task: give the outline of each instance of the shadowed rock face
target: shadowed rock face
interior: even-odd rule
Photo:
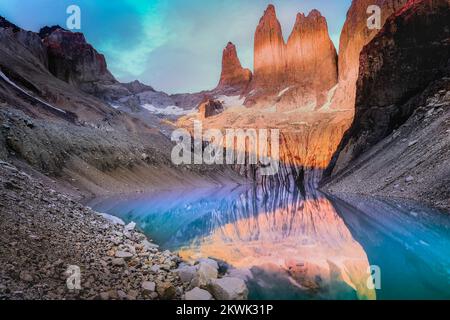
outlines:
[[[55,76],[69,83],[77,85],[89,82],[104,81],[117,82],[108,70],[104,56],[96,51],[91,45],[87,43],[83,33],[76,33],[60,29],[56,29],[49,34],[43,40],[48,52],[49,58],[49,69]]]
[[[392,132],[406,121],[421,104],[408,102],[415,97],[419,95],[434,81],[450,75],[450,3],[446,0],[423,0],[421,1],[411,1],[400,11],[389,18],[380,32],[361,52],[359,78],[357,84],[356,112],[355,119],[349,131],[344,137],[336,155],[336,163],[335,172],[345,167],[353,160]]]
[[[223,106],[220,101],[209,99],[199,105],[199,111],[201,119],[205,119],[219,114],[224,110]]]
[[[373,39],[379,30],[375,29],[371,30],[367,27],[367,20],[369,16],[367,10],[370,5],[378,5],[381,9],[381,25],[383,25],[387,18],[402,7],[408,0],[353,0],[352,4],[347,14],[347,18],[341,33],[339,53],[339,87],[333,102],[333,108],[340,109],[353,109],[355,104],[356,84],[359,68],[359,58],[362,48]]]
[[[248,69],[244,69],[241,64],[237,55],[237,51],[235,46],[233,43],[229,42],[223,52],[222,65],[222,72],[218,88],[229,87],[233,87],[237,89],[241,89],[246,87],[252,79],[252,72]]]

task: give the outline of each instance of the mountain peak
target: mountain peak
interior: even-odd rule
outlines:
[[[282,80],[286,71],[284,54],[285,46],[281,25],[276,16],[275,8],[273,5],[269,5],[262,16],[255,32],[254,43],[254,73],[255,83],[258,85],[269,86],[273,86]]]
[[[9,28],[13,29],[14,32],[16,32],[20,30],[20,28],[16,25],[8,21],[7,19],[2,16],[0,16],[0,28]]]
[[[41,38],[43,39],[48,36],[55,31],[59,29],[66,30],[58,25],[54,25],[50,27],[48,26],[46,26],[40,29],[39,33],[38,33]]]
[[[242,87],[247,85],[250,81],[252,77],[251,71],[243,68],[238,57],[236,47],[232,42],[228,42],[228,43],[223,52],[222,63],[222,71],[220,81],[218,87],[224,87],[226,86],[231,87]]]

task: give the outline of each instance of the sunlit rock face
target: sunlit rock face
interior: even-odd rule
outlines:
[[[326,99],[326,93],[337,84],[337,55],[336,50],[328,34],[328,28],[326,20],[319,11],[313,10],[306,16],[300,13],[297,16],[294,28],[288,40],[286,50],[288,82],[299,86],[304,91],[309,91],[316,96],[316,106],[322,105]]]
[[[254,62],[254,76],[241,96],[245,102],[234,105],[227,105],[222,113],[205,119],[202,115],[190,115],[179,120],[177,125],[189,129],[193,127],[193,120],[202,120],[204,129],[217,129],[224,130],[228,128],[257,129],[280,129],[280,169],[277,175],[268,177],[260,176],[258,170],[255,166],[240,165],[237,169],[242,175],[260,182],[271,184],[293,185],[297,183],[302,184],[305,175],[312,173],[313,181],[320,179],[320,170],[326,168],[344,133],[350,125],[353,113],[333,110],[331,106],[337,89],[337,52],[330,38],[326,19],[317,10],[313,10],[307,15],[299,13],[294,27],[286,44],[283,39],[282,30],[273,5],[269,5],[261,19],[255,33]],[[242,70],[236,55],[234,46],[230,44],[224,52],[224,70],[233,70],[222,73],[222,79],[234,78],[223,74],[234,75],[236,70]],[[303,184],[309,185],[311,180]]]
[[[215,213],[208,222],[209,230],[200,238],[196,238],[188,245],[183,246],[179,252],[181,257],[187,260],[194,260],[200,257],[212,257],[223,261],[240,270],[250,278],[258,274],[274,275],[288,281],[301,292],[327,296],[333,295],[333,289],[345,287],[356,294],[358,299],[375,299],[375,292],[367,287],[369,262],[363,249],[354,239],[344,223],[328,200],[320,195],[304,198],[298,193],[291,193],[282,188],[264,191],[261,187],[241,194],[237,201],[229,205],[229,212],[225,222],[220,212]]]
[[[277,18],[274,5],[269,5],[260,21],[255,33],[254,44],[254,74],[253,87],[262,87],[279,88],[285,77],[286,68],[285,55],[285,45],[280,24]]]
[[[221,77],[219,82],[218,89],[229,87],[235,88],[238,91],[244,89],[248,85],[252,78],[252,72],[248,69],[243,68],[238,57],[236,48],[233,43],[229,42],[223,52],[222,65],[222,70]]]
[[[254,77],[246,93],[246,106],[264,108],[273,107],[279,111],[286,111],[300,109],[307,111],[313,111],[322,107],[327,100],[329,91],[337,84],[337,54],[328,32],[328,28],[326,20],[319,11],[313,10],[306,16],[300,12],[297,16],[296,23],[287,43],[284,40],[280,24],[277,18],[274,6],[269,5],[260,21],[255,33],[254,60]]]
[[[354,109],[356,93],[356,82],[358,78],[360,53],[364,46],[370,42],[380,30],[378,29],[369,29],[367,19],[373,13],[367,14],[368,7],[375,4],[381,8],[381,26],[383,26],[387,18],[404,6],[407,0],[353,0],[352,4],[347,14],[347,18],[344,25],[340,38],[339,59],[339,86],[333,101],[332,107],[336,109]]]

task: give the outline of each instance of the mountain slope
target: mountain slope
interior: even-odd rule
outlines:
[[[411,0],[402,10],[388,19],[382,31],[364,48],[360,58],[361,65],[357,87],[356,115],[353,124],[344,137],[327,172],[330,181],[327,186],[330,191],[354,191],[370,194],[379,194],[410,198],[430,203],[438,207],[450,208],[450,192],[448,188],[450,180],[450,68],[450,3],[446,0]]]
[[[56,63],[53,68],[64,68],[64,72],[52,70],[58,76],[68,76],[63,79],[56,78],[49,70],[54,62],[45,44],[36,33],[25,31],[3,19],[0,23],[0,103],[0,156],[2,160],[14,163],[37,175],[44,174],[43,179],[47,181],[56,179],[62,183],[68,183],[89,195],[111,192],[123,192],[175,185],[191,185],[200,182],[202,173],[206,176],[202,185],[217,184],[223,177],[221,171],[216,168],[192,168],[184,170],[171,164],[170,154],[173,143],[156,128],[152,128],[140,120],[111,107],[102,100],[81,90],[86,82],[91,84],[109,77],[109,71],[102,69],[107,66],[102,62],[98,65],[91,59],[85,59],[85,55],[89,56],[96,50],[86,44],[80,35],[75,34],[83,50],[70,51],[70,56],[65,56],[67,48],[58,50],[60,64]],[[136,84],[125,85],[114,83],[130,91],[151,90]],[[63,32],[60,39],[64,44],[70,36]],[[76,189],[71,188],[71,192],[78,193]],[[48,57],[47,63],[42,57]]]

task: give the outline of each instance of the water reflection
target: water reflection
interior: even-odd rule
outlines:
[[[429,274],[448,272],[450,266],[445,250],[450,248],[449,233],[437,233],[426,224],[419,223],[408,233],[396,234],[395,228],[402,220],[397,209],[382,207],[379,203],[373,206],[378,209],[378,215],[364,215],[364,201],[352,199],[361,206],[353,206],[335,199],[331,201],[322,194],[315,192],[302,193],[295,189],[278,188],[267,190],[259,186],[213,190],[170,191],[121,199],[103,199],[91,204],[96,210],[119,216],[124,220],[136,222],[141,229],[164,248],[175,250],[186,260],[194,260],[201,257],[210,257],[224,261],[235,269],[233,273],[246,279],[250,289],[250,298],[259,299],[361,299],[390,298],[393,294],[402,297],[398,281],[390,276],[401,270],[394,265],[406,255],[410,255],[416,264],[421,264],[423,251],[408,251],[406,244],[418,242],[414,228],[421,227],[422,235],[430,232],[435,236],[426,238],[427,246],[433,246],[439,239],[439,245],[427,268],[418,270]],[[370,288],[367,284],[370,279],[369,268],[375,261],[387,275],[383,283],[391,295]],[[383,233],[379,233],[380,225],[377,221],[381,215],[388,224]],[[423,286],[415,293],[420,296],[430,294]],[[446,297],[450,292],[444,286],[438,297]],[[416,276],[417,267],[406,276],[411,280]],[[448,219],[438,222],[442,226],[448,226]],[[395,258],[393,263],[385,263],[386,258]],[[397,220],[389,218],[396,212]],[[440,270],[434,270],[438,263]],[[370,212],[375,211],[369,206]]]

